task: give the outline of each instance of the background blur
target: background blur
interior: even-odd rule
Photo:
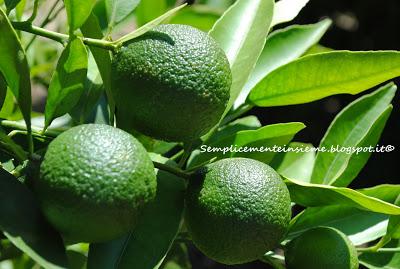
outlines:
[[[400,0],[337,0],[333,1],[325,0],[311,0],[294,21],[288,24],[307,24],[317,22],[326,16],[333,20],[333,25],[320,42],[324,46],[338,50],[400,50]],[[280,122],[301,121],[308,126],[295,137],[295,141],[309,142],[316,146],[319,142],[329,125],[337,113],[350,102],[355,100],[357,96],[344,95],[326,98],[322,100],[308,104],[273,108],[257,108],[247,114],[257,114],[263,125]],[[371,186],[384,183],[399,183],[398,170],[400,155],[400,125],[398,121],[400,117],[400,111],[396,104],[381,138],[380,145],[394,145],[397,149],[390,153],[373,154],[364,169],[351,186],[358,188]],[[209,260],[199,253],[192,246],[191,251],[191,259],[193,263],[193,269],[220,269],[229,268],[246,269],[271,268],[267,265],[259,262],[238,266],[226,266],[217,264]],[[399,103],[400,96],[398,92],[393,104]],[[208,2],[218,2],[222,5],[223,0]],[[397,84],[400,85],[400,79],[396,79]],[[205,1],[189,1],[197,3]],[[280,24],[279,28],[287,26]]]

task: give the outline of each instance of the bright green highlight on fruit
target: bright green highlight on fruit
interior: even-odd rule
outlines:
[[[239,264],[257,260],[267,252],[277,246],[285,234],[291,217],[291,203],[288,189],[278,174],[269,166],[256,160],[241,158],[233,158],[218,161],[198,171],[189,183],[186,201],[185,221],[194,243],[205,255],[221,263],[228,264]]]
[[[321,269],[325,268],[334,269],[358,269],[358,262],[357,251],[351,242],[344,233],[334,228],[328,227],[317,227],[305,232],[290,242],[287,246],[285,253],[286,264],[288,269],[298,269],[302,268],[313,269]]]
[[[117,108],[117,122],[120,127],[129,131],[134,129],[154,138],[171,141],[187,142],[195,139],[207,133],[219,120],[226,107],[230,95],[231,73],[228,61],[223,51],[214,40],[205,33],[192,27],[184,25],[160,25],[138,38],[131,41],[126,45],[114,56],[112,68],[113,89]]]
[[[45,215],[51,224],[63,234],[68,240],[82,242],[98,242],[110,240],[122,235],[133,228],[143,207],[155,198],[156,190],[156,179],[153,164],[143,146],[131,135],[121,130],[105,125],[91,124],[74,127],[63,133],[51,142],[40,167],[40,175],[38,179],[34,179],[33,186]]]

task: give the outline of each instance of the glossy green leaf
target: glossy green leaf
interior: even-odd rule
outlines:
[[[147,23],[139,28],[117,40],[116,43],[124,43],[128,41],[138,37],[153,29],[155,27],[171,17],[172,16],[177,12],[186,6],[186,3],[175,8],[170,10],[162,15]]]
[[[111,268],[118,269],[132,268],[139,269],[146,269],[153,268],[161,262],[169,249],[178,231],[182,216],[183,210],[184,188],[184,183],[182,179],[162,171],[157,171],[157,178],[158,187],[156,201],[147,208],[141,218],[137,227],[127,236],[107,243],[93,244],[90,247],[88,265],[88,269],[107,269]],[[156,157],[158,162],[160,157]],[[165,158],[162,162],[166,162]]]
[[[0,149],[4,149],[8,152],[12,154],[21,162],[27,159],[27,154],[22,148],[22,147],[17,144],[9,137],[4,133],[1,127],[0,128]]]
[[[5,171],[0,168],[0,229],[12,243],[46,269],[55,269],[68,268],[67,263],[67,259],[63,242],[59,234],[47,223],[42,215],[35,198],[27,187]]]
[[[222,14],[222,13],[219,9],[215,9],[205,5],[192,5],[185,9],[180,11],[169,20],[169,23],[174,24],[181,24],[190,25],[203,31],[209,31]]]
[[[387,228],[386,233],[381,239],[372,249],[377,250],[383,247],[393,239],[400,239],[400,216],[390,216],[389,221]],[[394,204],[399,205],[400,205],[400,191],[399,194]]]
[[[221,46],[225,52],[230,63],[232,74],[231,97],[226,112],[227,113],[235,101],[251,73],[264,46],[267,35],[269,32],[273,14],[274,4],[274,0],[238,0],[229,8],[215,24],[209,33]]]
[[[0,31],[1,35],[0,42],[0,71],[16,99],[22,112],[24,119],[29,130],[30,130],[31,120],[30,121],[32,103],[31,98],[31,88],[29,68],[26,56],[17,35],[5,13],[0,8]]]
[[[9,119],[11,115],[12,116],[16,109],[16,105],[14,99],[14,97],[12,91],[8,88],[7,87],[5,99],[3,103],[3,105],[0,110],[0,118],[7,119]]]
[[[317,54],[322,53],[334,51],[334,49],[326,47],[320,44],[316,44],[313,46],[304,53],[304,56],[307,55]]]
[[[290,239],[295,237],[308,229],[319,226],[328,226],[337,228],[346,234],[355,245],[360,245],[377,239],[383,236],[386,231],[389,216],[383,214],[366,211],[353,207],[341,205],[331,205],[322,207],[308,208],[306,209],[291,221],[288,237]],[[380,185],[375,187],[361,190],[358,190],[365,195],[377,198],[390,203],[394,203],[396,195],[400,190],[400,186],[392,185]]]
[[[309,144],[306,144],[295,142],[290,143],[288,148],[293,149],[293,151],[288,152],[284,154],[283,159],[278,168],[277,167],[277,172],[285,177],[303,181],[310,182],[312,172],[315,160],[315,151],[313,145]]]
[[[70,31],[73,31],[81,27],[85,22],[91,13],[94,6],[96,2],[96,0],[64,0],[64,2],[67,14]]]
[[[152,0],[150,1],[142,0],[136,8],[135,12],[136,16],[136,21],[138,26],[141,26],[148,23],[149,22],[162,15],[167,11],[168,7],[166,0]]]
[[[358,191],[368,196],[376,197],[377,198],[394,204],[397,198],[400,193],[400,185],[398,184],[382,184],[376,186],[367,188],[359,189]]]
[[[389,237],[396,239],[400,239],[400,217],[396,216],[391,216],[389,220],[388,228],[387,233]],[[400,205],[400,192],[399,195],[395,202],[396,205]]]
[[[10,13],[12,9],[13,10],[19,3],[20,1],[21,3],[21,0],[6,0],[4,1],[7,9],[7,13]]]
[[[310,47],[318,42],[328,29],[331,24],[331,19],[326,19],[318,23],[307,25],[295,25],[273,32],[267,39],[266,43],[254,69],[236,101],[234,107],[235,109],[245,102],[246,99],[252,88],[271,72],[279,67],[292,61],[303,55]]]
[[[240,131],[250,130],[254,130],[258,129],[262,126],[260,122],[256,116],[251,115],[246,117],[240,118],[233,121],[224,126],[220,127],[207,141],[207,143],[212,143],[227,137],[235,134]]]
[[[7,92],[7,85],[5,79],[1,73],[0,74],[0,112],[2,109],[3,105],[6,98]]]
[[[400,52],[392,51],[377,51],[361,52],[339,51],[330,52],[305,56],[299,59],[281,67],[272,72],[254,87],[249,96],[249,101],[258,106],[277,106],[307,103],[313,101],[335,94],[356,94],[375,86],[400,75]]]
[[[319,148],[327,148],[326,152],[318,151],[312,176],[312,183],[326,184],[338,186],[347,186],[359,173],[372,153],[368,151],[364,152],[362,150],[371,147],[371,151],[376,146],[392,108],[388,106],[394,97],[397,87],[393,84],[389,84],[374,92],[358,99],[349,105],[339,113],[330,126],[320,144]],[[362,152],[336,152],[338,148],[353,148]]]
[[[141,1],[139,0],[105,0],[105,4],[109,27],[113,27],[116,24],[120,22],[128,16],[137,6]]]
[[[344,205],[358,208],[363,210],[390,215],[400,215],[400,207],[376,198],[368,196],[352,189],[319,184],[313,184],[291,179],[286,179],[286,183],[289,189],[292,201],[300,205],[307,207],[314,207],[332,205]]]
[[[327,226],[337,228],[347,235],[354,245],[358,245],[373,241],[384,235],[387,225],[388,219],[388,215],[361,210],[357,208],[342,205],[340,206],[333,205],[331,206],[307,208],[296,220],[297,220],[291,227],[288,237],[291,239],[299,235],[303,232],[311,228],[319,226]]]
[[[61,55],[57,65],[56,71],[54,72],[48,91],[48,96],[45,111],[45,130],[49,126],[54,118],[61,116],[69,112],[78,102],[84,88],[84,83],[86,79],[88,62],[88,56],[86,48],[83,43],[79,38],[71,40]]]
[[[243,157],[255,159],[267,163],[271,161],[277,152],[278,148],[288,144],[292,139],[296,133],[306,127],[303,123],[294,122],[292,123],[285,123],[269,125],[260,128],[256,130],[248,130],[240,131],[222,138],[220,140],[207,144],[202,145],[198,150],[194,151],[189,161],[191,167],[198,165],[214,158],[219,159],[235,157]]]
[[[21,20],[24,14],[26,6],[27,0],[21,0],[16,7],[16,17],[18,21],[22,21]]]
[[[309,1],[310,0],[281,0],[276,3],[274,13],[272,25],[276,25],[281,23],[288,22],[294,19],[306,5]]]
[[[110,110],[110,122],[113,122],[114,117],[115,105],[114,99],[112,94],[111,85],[111,56],[109,51],[102,49],[94,47],[90,47],[90,51],[91,51],[96,62],[98,70],[99,70],[107,96],[107,99]],[[99,39],[103,39],[103,34],[99,22],[97,18],[94,14],[91,14],[86,21],[81,27],[82,33],[87,37]]]
[[[96,106],[104,91],[103,84],[100,74],[95,61],[91,53],[89,56],[87,78],[84,85],[84,91],[79,100],[77,104],[69,113],[73,119],[77,122],[81,123],[85,123],[89,116],[94,111]]]
[[[400,268],[400,252],[395,253],[393,252],[391,253],[364,253],[361,255],[359,257],[360,264],[364,266],[369,269],[396,269]],[[394,241],[388,244],[387,247],[396,248],[400,248],[400,240],[394,240]]]

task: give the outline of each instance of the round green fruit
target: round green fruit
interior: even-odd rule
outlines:
[[[359,267],[357,252],[354,246],[344,233],[338,230],[330,227],[318,227],[307,231],[302,234],[288,243],[285,253],[286,264],[288,269],[353,269],[358,269]]]
[[[194,243],[205,255],[218,262],[230,265],[250,262],[258,259],[279,244],[287,230],[291,215],[291,203],[288,189],[278,174],[269,166],[256,160],[241,158],[234,158],[217,161],[198,171],[190,181],[188,188],[186,200],[185,219],[188,230]]]
[[[40,202],[44,214],[51,224],[64,235],[67,240],[82,242],[98,242],[110,240],[122,235],[132,229],[136,223],[141,210],[154,199],[156,192],[156,179],[153,164],[143,146],[131,135],[121,130],[105,125],[91,124],[74,127],[63,133],[51,142],[40,166],[39,177],[33,180],[33,188]]]
[[[192,27],[184,25],[160,25],[141,36],[125,44],[118,53],[114,55],[112,67],[112,80],[114,96],[117,108],[117,122],[119,127],[130,132],[133,129],[151,137],[163,140],[181,142],[188,142],[205,134],[218,122],[226,107],[230,97],[231,75],[229,63],[223,51],[213,39],[205,33]]]

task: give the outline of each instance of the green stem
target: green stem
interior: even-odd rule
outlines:
[[[63,4],[55,13],[52,17],[53,12],[56,8],[59,2],[59,0],[56,0],[50,8],[50,10],[46,17],[40,25],[41,28],[43,28],[49,23],[56,18],[60,11],[61,12],[64,8]],[[28,50],[36,39],[37,35],[33,35],[33,36],[28,43],[25,49],[26,50]],[[51,18],[49,17],[52,16]]]
[[[51,39],[55,41],[59,42],[64,45],[69,40],[70,36],[65,34],[63,34],[32,25],[31,23],[23,22],[12,22],[12,24],[15,29],[27,32],[44,37]],[[90,38],[80,37],[84,44],[91,46],[114,51],[117,49],[117,45],[112,42],[104,40]]]
[[[400,247],[396,247],[398,248],[382,248],[375,250],[372,248],[357,248],[357,251],[363,253],[391,253],[400,252]]]
[[[179,157],[183,155],[184,151],[183,149],[179,151],[170,158],[171,160],[176,161]]]
[[[27,21],[31,23],[32,22],[33,22],[37,15],[38,11],[39,2],[38,0],[34,0],[34,4],[32,13],[30,17],[29,17]]]
[[[36,136],[41,137],[45,136],[49,138],[55,138],[65,130],[47,130],[43,135],[42,132],[42,128],[34,126],[31,127],[32,131],[32,134]],[[26,124],[18,122],[6,120],[1,120],[0,123],[1,126],[11,128],[16,130],[25,131],[28,133],[29,130],[26,126]]]
[[[175,175],[182,178],[187,179],[189,179],[190,178],[190,174],[186,172],[179,168],[170,166],[168,165],[157,162],[153,162],[155,168],[162,170]]]
[[[182,156],[178,164],[179,167],[182,168],[183,168],[187,160],[190,156],[191,152],[192,152],[193,142],[188,143],[190,144],[185,144],[183,145],[184,151]]]

